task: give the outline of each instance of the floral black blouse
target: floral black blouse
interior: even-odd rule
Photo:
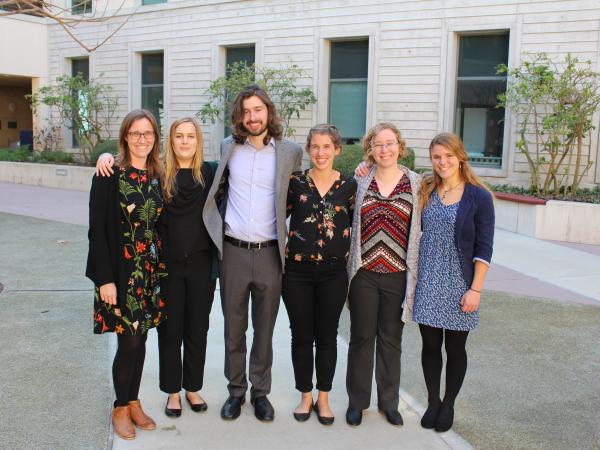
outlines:
[[[351,225],[357,184],[355,180],[342,175],[334,183],[328,192],[322,198],[310,175],[308,170],[293,173],[289,185],[287,201],[287,213],[291,214],[290,227],[286,249],[286,258],[287,262],[340,260],[345,261],[349,255]]]

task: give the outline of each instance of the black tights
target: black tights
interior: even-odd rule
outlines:
[[[145,334],[132,336],[128,335],[117,335],[118,341],[118,347],[115,356],[112,369],[113,381],[116,397],[115,406],[124,406],[128,405],[129,401],[137,400],[140,386],[146,350],[145,346],[147,333],[143,333]]]
[[[446,330],[425,325],[419,325],[422,341],[422,352],[421,356],[423,372],[428,393],[428,404],[440,402],[440,384],[443,361],[441,347],[444,340],[447,357],[446,368],[446,388],[443,403],[452,408],[463,382],[467,367],[466,341],[469,331],[462,331]]]

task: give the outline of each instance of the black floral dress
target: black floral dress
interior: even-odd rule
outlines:
[[[95,288],[94,309],[94,333],[114,332],[118,334],[133,335],[145,334],[150,328],[157,326],[164,318],[164,301],[160,294],[159,277],[166,275],[163,264],[159,263],[158,252],[160,244],[156,230],[156,225],[163,206],[160,184],[158,178],[148,178],[146,171],[133,168],[120,168],[119,173],[119,198],[121,227],[124,246],[121,255],[129,277],[126,297],[117,305],[106,304],[100,299],[99,288]]]

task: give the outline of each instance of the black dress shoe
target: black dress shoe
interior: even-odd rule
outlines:
[[[251,399],[251,404],[254,406],[256,418],[264,422],[269,422],[274,420],[274,409],[270,402],[266,396],[262,396]]]
[[[435,432],[443,432],[448,431],[452,427],[453,423],[454,411],[452,406],[448,406],[443,403],[441,404],[435,423]]]
[[[182,411],[181,407],[179,408],[168,408],[168,398],[165,407],[164,412],[166,416],[174,418],[182,416],[181,415]]]
[[[299,413],[295,412],[293,413],[293,417],[299,422],[303,422],[307,421],[310,417],[313,408],[313,404],[311,403],[309,407],[309,408],[308,412],[304,413]]]
[[[319,412],[317,403],[315,402],[314,406],[314,410],[318,418],[318,420],[321,424],[326,425],[332,425],[334,422],[334,417],[331,417],[321,416]]]
[[[389,423],[396,426],[400,426],[403,425],[403,420],[401,415],[399,411],[397,410],[382,411],[380,410],[381,413],[385,415],[386,418]]]
[[[186,400],[193,412],[203,412],[207,411],[207,406],[206,402],[199,403],[194,405],[186,395]]]
[[[226,420],[233,420],[239,417],[241,411],[241,407],[245,402],[245,397],[234,397],[230,396],[226,401],[223,406],[221,410],[221,417]]]
[[[439,399],[437,402],[429,403],[427,409],[423,415],[421,421],[421,426],[426,429],[432,429],[435,427],[435,423],[440,409],[441,402]]]
[[[355,427],[360,425],[362,421],[362,410],[354,409],[350,407],[349,406],[346,412],[346,422],[351,426]]]

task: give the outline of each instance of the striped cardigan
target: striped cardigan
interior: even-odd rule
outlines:
[[[406,287],[405,300],[404,298],[402,321],[407,322],[412,320],[412,312],[418,272],[418,256],[421,231],[421,211],[419,203],[419,192],[422,176],[403,166],[400,166],[407,174],[410,181],[412,193],[412,212],[408,240],[408,244],[406,260],[407,270]],[[348,277],[350,282],[362,265],[360,228],[361,230],[361,206],[369,186],[375,174],[376,166],[374,165],[370,170],[367,176],[363,177],[356,177],[358,185],[357,189],[355,206],[352,225],[353,232],[351,238],[350,254],[347,266]]]

